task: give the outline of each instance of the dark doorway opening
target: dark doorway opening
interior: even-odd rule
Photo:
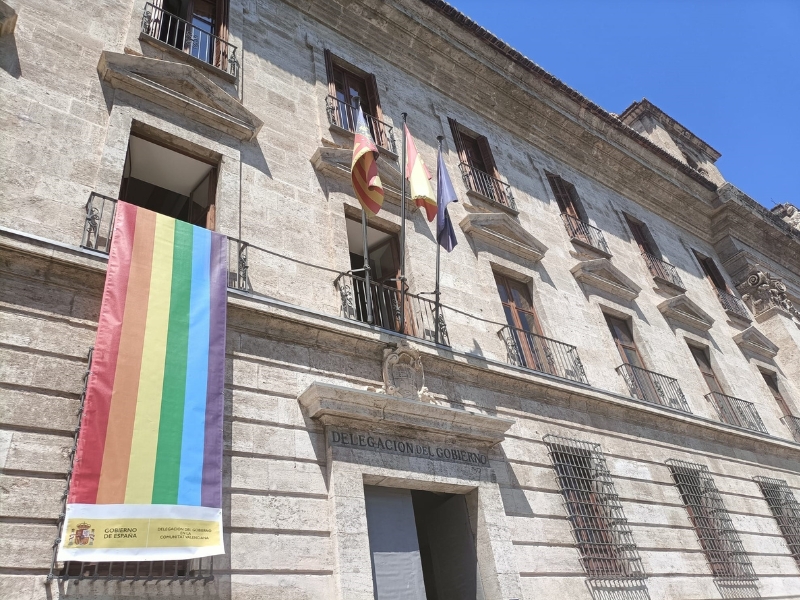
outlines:
[[[484,600],[484,595],[479,573],[473,528],[470,522],[466,498],[462,495],[372,486],[365,486],[365,497],[372,563],[375,600]]]

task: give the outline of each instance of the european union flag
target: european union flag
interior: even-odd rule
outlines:
[[[447,209],[449,203],[458,201],[456,193],[444,162],[441,146],[438,151],[437,172],[437,241],[446,251],[451,252],[457,244],[456,236]]]

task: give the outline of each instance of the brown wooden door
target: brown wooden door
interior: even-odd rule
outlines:
[[[622,319],[606,315],[606,320],[613,339],[624,364],[630,366],[626,371],[627,380],[633,395],[647,401],[661,404],[662,400],[651,374],[644,367],[643,362],[637,348],[629,323]]]

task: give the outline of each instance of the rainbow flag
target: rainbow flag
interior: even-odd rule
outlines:
[[[58,560],[106,561],[137,560],[172,560],[222,554],[222,433],[227,274],[227,239],[222,235],[119,201],[96,340]]]

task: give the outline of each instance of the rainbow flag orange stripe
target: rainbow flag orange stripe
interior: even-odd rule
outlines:
[[[107,276],[68,504],[96,505],[179,505],[221,508],[222,430],[225,338],[227,245],[224,236],[120,201],[118,205]]]

